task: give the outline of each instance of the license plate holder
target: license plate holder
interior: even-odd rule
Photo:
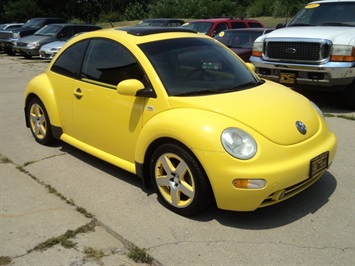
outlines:
[[[315,176],[328,168],[329,158],[329,152],[327,151],[311,159],[310,164],[310,172],[309,174],[311,178]]]
[[[285,84],[295,84],[296,82],[296,73],[288,72],[281,72],[279,76],[279,82]]]

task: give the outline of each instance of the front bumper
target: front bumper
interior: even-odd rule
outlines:
[[[39,47],[35,48],[29,48],[24,46],[20,46],[14,45],[12,48],[13,52],[18,53],[25,55],[34,56],[38,56],[39,54],[39,49],[40,49]]]
[[[324,131],[320,133],[308,140],[295,145],[285,146],[276,145],[266,140],[258,139],[257,142],[260,148],[257,155],[253,159],[246,161],[241,161],[234,158],[225,153],[221,153],[193,150],[202,163],[212,187],[218,208],[233,211],[252,211],[258,208],[272,205],[285,200],[295,195],[304,190],[318,180],[324,173],[326,169],[319,172],[312,176],[310,174],[311,160],[324,152],[329,152],[328,167],[330,166],[335,156],[336,150],[336,138],[334,134],[325,128]],[[242,189],[234,187],[232,183],[236,179],[262,179],[266,180],[266,184],[264,188],[258,189]]]
[[[303,85],[314,87],[314,90],[336,91],[344,89],[355,80],[355,62],[329,62],[325,64],[316,65],[275,62],[265,61],[259,57],[252,56],[250,60],[255,66],[255,71],[260,77],[281,83],[288,86],[297,88]]]

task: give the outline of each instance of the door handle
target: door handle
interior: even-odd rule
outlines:
[[[78,89],[74,90],[74,92],[73,92],[77,99],[79,99],[83,97],[83,93],[81,89],[80,88],[76,88]]]

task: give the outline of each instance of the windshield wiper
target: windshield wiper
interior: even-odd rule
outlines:
[[[240,90],[250,88],[261,85],[262,84],[266,82],[263,80],[259,80],[257,81],[247,82],[231,88],[227,90],[229,91]]]
[[[346,23],[338,22],[329,22],[321,24],[323,26],[353,26],[351,25]]]
[[[218,93],[222,93],[222,91],[218,91],[213,89],[202,89],[204,90],[193,91],[189,91],[176,94],[172,95],[175,96],[189,96],[206,95]]]
[[[297,24],[290,24],[289,27],[292,26],[315,26],[311,24],[299,23],[295,23]]]

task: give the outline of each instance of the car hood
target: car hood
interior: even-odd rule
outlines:
[[[52,36],[48,36],[34,35],[28,35],[30,36],[23,37],[18,40],[18,42],[27,43],[34,42],[43,43],[47,43],[52,42],[57,40],[57,38]]]
[[[195,108],[217,113],[231,118],[243,124],[256,131],[271,141],[281,145],[292,145],[303,141],[313,136],[319,130],[320,124],[319,116],[317,112],[305,97],[281,85],[267,81],[264,84],[254,88],[237,92],[219,94],[196,97],[170,97],[169,101],[172,108]],[[296,126],[297,121],[304,123],[307,128],[307,133],[303,135],[298,130]]]
[[[331,40],[335,44],[349,44],[354,37],[355,27],[347,27],[313,26],[304,26],[302,27],[288,27],[275,30],[261,37],[272,38],[311,38],[326,39]]]
[[[65,45],[67,41],[56,41],[48,43],[45,45],[41,47],[43,48],[60,48]]]

